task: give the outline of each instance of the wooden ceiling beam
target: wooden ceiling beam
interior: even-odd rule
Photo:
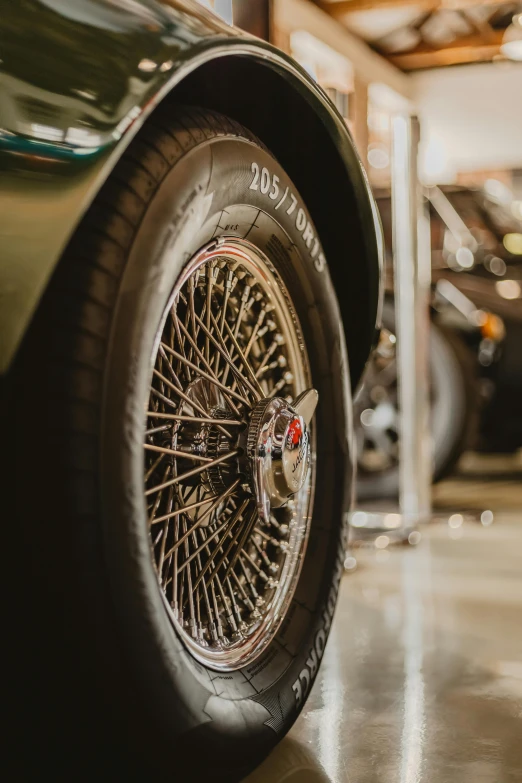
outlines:
[[[413,6],[419,7],[422,10],[434,10],[440,6],[440,0],[343,0],[332,2],[325,0],[320,0],[317,3],[322,9],[327,11],[330,15],[339,20],[351,13],[362,11],[376,11],[386,9]]]
[[[482,36],[468,36],[459,40],[448,46],[440,49],[432,49],[425,45],[420,46],[411,52],[388,56],[389,61],[404,71],[471,63],[490,61],[499,54],[502,41],[502,31],[492,31],[493,35],[487,42]]]
[[[385,84],[408,101],[412,100],[414,93],[412,79],[391,65],[387,59],[376,52],[364,41],[308,0],[272,0],[272,21],[274,28],[280,31],[282,35],[288,35],[297,30],[304,31],[321,40],[348,60],[353,64],[356,75],[367,82],[379,82]]]
[[[478,4],[478,0],[316,0],[316,3],[319,5],[331,15],[338,19],[343,17],[352,12],[373,10],[378,11],[382,9],[397,8],[416,6],[425,11],[432,11],[437,9],[460,10],[465,10]],[[507,0],[487,0],[487,5],[492,6],[505,4]]]

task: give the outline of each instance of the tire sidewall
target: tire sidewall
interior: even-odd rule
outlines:
[[[430,365],[433,394],[432,409],[433,469],[435,482],[453,465],[455,456],[461,453],[467,435],[469,419],[472,408],[470,395],[468,394],[465,374],[466,370],[453,342],[460,339],[446,333],[432,322],[430,333]]]

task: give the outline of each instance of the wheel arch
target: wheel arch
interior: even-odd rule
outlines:
[[[344,122],[318,87],[300,80],[300,71],[279,68],[274,62],[244,56],[228,55],[203,64],[193,71],[166,96],[165,101],[197,105],[226,114],[254,132],[275,156],[294,182],[302,195],[318,230],[338,297],[345,330],[353,390],[358,384],[376,337],[381,308],[382,237],[379,216],[363,168]]]

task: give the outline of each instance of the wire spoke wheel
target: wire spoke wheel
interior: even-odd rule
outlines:
[[[145,438],[145,494],[154,566],[169,613],[186,646],[198,660],[217,669],[235,670],[253,660],[273,638],[293,594],[306,545],[313,491],[313,432],[308,426],[316,402],[310,403],[310,372],[298,321],[286,288],[268,259],[246,241],[232,240],[199,252],[186,267],[172,295],[156,339]]]

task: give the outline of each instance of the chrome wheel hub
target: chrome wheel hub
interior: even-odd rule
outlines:
[[[270,509],[281,507],[297,492],[302,488],[309,468],[310,458],[310,440],[308,427],[317,403],[318,395],[315,390],[311,389],[302,393],[292,405],[280,398],[261,400],[253,411],[248,434],[247,453],[251,463],[252,477],[257,501],[258,513],[263,520],[268,521],[270,516]]]
[[[152,557],[163,598],[178,633],[191,653],[208,667],[230,671],[248,664],[265,649],[282,621],[296,585],[306,545],[313,497],[314,441],[312,418],[319,395],[311,388],[309,367],[298,320],[287,290],[269,260],[248,242],[233,239],[204,248],[187,266],[171,297],[156,339],[145,438],[145,490]]]

